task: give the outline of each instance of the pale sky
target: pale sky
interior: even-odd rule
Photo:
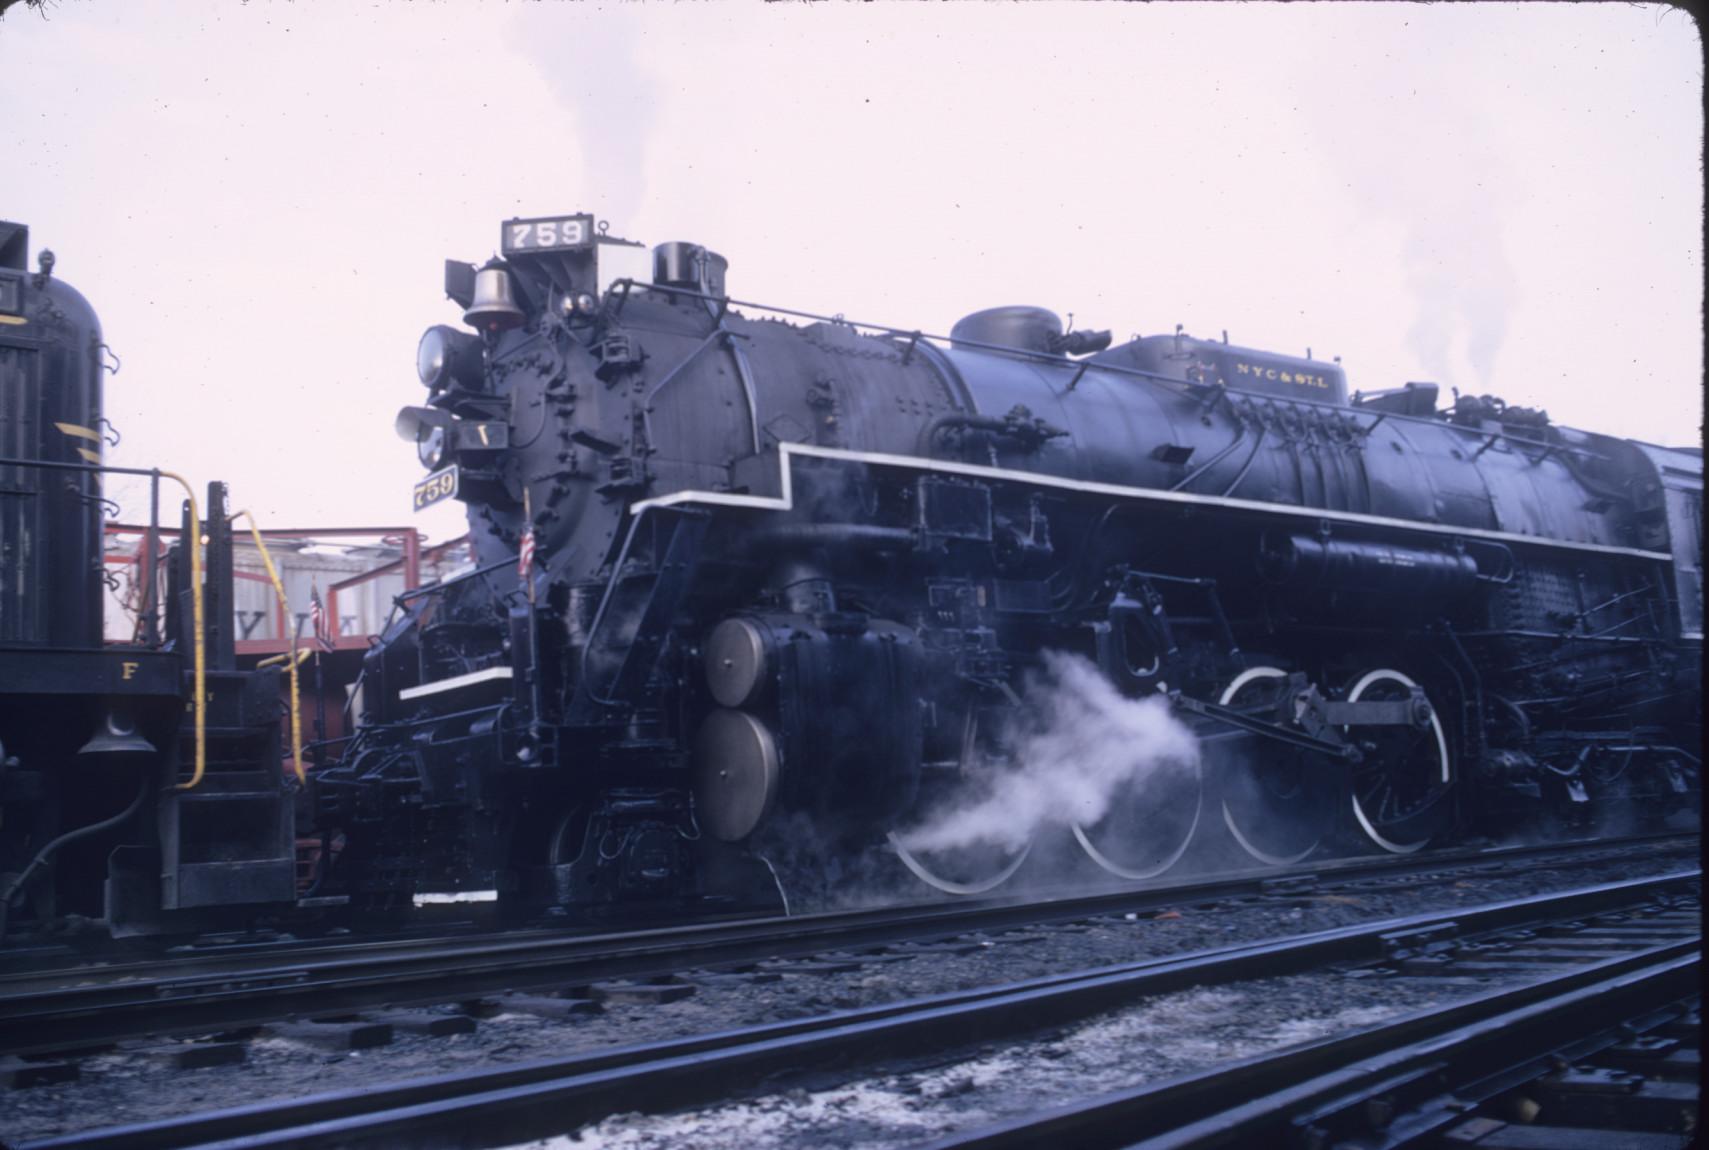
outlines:
[[[412,516],[415,452],[390,430],[396,409],[421,399],[413,352],[424,327],[460,318],[442,293],[442,260],[489,257],[504,217],[591,211],[629,239],[703,242],[728,257],[733,296],[942,333],[963,313],[1004,303],[1040,304],[1122,338],[1173,330],[1289,353],[1341,356],[1354,389],[1425,380],[1547,409],[1558,422],[1672,445],[1702,441],[1702,58],[1697,25],[1681,9],[1610,4],[642,4],[53,2],[44,14],[18,4],[0,18],[0,217],[22,222],[96,308],[124,369],[108,386],[107,414],[125,436],[108,461],[228,480],[235,499],[273,527],[415,523],[437,540],[462,530],[455,511]]]

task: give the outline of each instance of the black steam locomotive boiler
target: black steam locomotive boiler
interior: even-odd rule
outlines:
[[[1070,331],[1041,307],[1000,307],[966,316],[946,338],[733,301],[722,256],[687,242],[652,248],[650,276],[614,272],[650,254],[577,215],[505,221],[501,255],[481,266],[448,262],[445,286],[466,324],[430,327],[417,352],[425,398],[398,417],[428,471],[415,500],[465,502],[479,561],[466,575],[407,593],[362,670],[359,731],[338,763],[313,779],[316,826],[345,843],[322,888],[372,905],[412,897],[562,905],[703,898],[780,820],[806,818],[831,850],[891,846],[916,873],[947,891],[986,890],[1018,866],[1027,843],[912,850],[903,829],[999,764],[1027,673],[1051,651],[1079,655],[1125,698],[1160,697],[1201,735],[1205,752],[1166,797],[1141,789],[1069,830],[1092,862],[1126,879],[1156,875],[1211,833],[1266,864],[1298,860],[1332,839],[1401,854],[1450,835],[1535,814],[1572,826],[1615,806],[1650,817],[1696,803],[1701,712],[1701,449],[1657,447],[1554,425],[1544,412],[1416,385],[1353,395],[1338,364],[1165,333],[1114,345],[1108,332]]]
[[[35,273],[27,271],[28,228],[0,221],[0,933],[9,944],[98,923],[117,935],[192,930],[244,922],[262,909],[289,910],[296,900],[293,798],[281,773],[279,672],[237,670],[233,649],[232,574],[223,484],[211,484],[205,509],[185,501],[178,537],[205,537],[206,572],[198,548],[161,547],[168,532],[156,521],[146,539],[138,630],[124,642],[105,642],[103,522],[117,508],[101,495],[104,474],[147,475],[154,487],[182,482],[170,472],[108,466],[103,451],[117,436],[101,414],[105,370],[117,370],[93,309],[77,291],[54,275],[54,254],[43,250]]]

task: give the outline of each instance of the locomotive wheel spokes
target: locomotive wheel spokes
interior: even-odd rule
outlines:
[[[1103,818],[1091,824],[1072,823],[1074,837],[1093,862],[1112,875],[1129,880],[1149,879],[1165,873],[1185,854],[1196,833],[1203,809],[1203,777],[1199,763],[1165,767],[1137,779],[1118,791]]]
[[[930,849],[917,845],[911,848],[903,841],[909,834],[892,831],[886,836],[889,844],[905,867],[920,880],[945,894],[974,895],[989,892],[1007,881],[1025,861],[1034,842],[1030,837],[1018,848],[979,839],[947,848]],[[963,777],[987,768],[990,764],[981,753],[981,732],[990,726],[981,724],[979,706],[969,706],[964,716],[959,751],[959,772]],[[999,682],[996,687],[1011,706],[1019,706],[1020,699],[1007,684]]]
[[[588,819],[586,811],[578,805],[570,808],[557,822],[548,840],[547,849],[547,864],[557,866],[573,863],[581,856],[585,843]]]
[[[922,881],[942,892],[961,895],[974,895],[989,892],[1008,880],[1026,859],[1032,847],[1031,838],[1017,850],[985,842],[946,850],[910,850],[895,831],[886,836],[890,845],[906,868]]]
[[[1343,729],[1349,740],[1361,746],[1365,759],[1350,772],[1352,810],[1356,824],[1370,842],[1389,853],[1406,854],[1422,849],[1439,830],[1448,808],[1444,800],[1453,784],[1451,758],[1441,721],[1433,704],[1429,720],[1424,726],[1374,726]],[[1398,700],[1407,698],[1416,683],[1398,670],[1383,668],[1367,672],[1347,693],[1348,702]]]
[[[1219,772],[1222,818],[1233,840],[1251,857],[1264,865],[1281,866],[1302,862],[1318,848],[1333,816],[1333,795],[1323,761],[1308,750],[1249,739],[1237,741],[1233,761],[1224,761]],[[1287,687],[1287,672],[1269,665],[1245,669],[1229,683],[1218,700],[1221,705],[1241,709],[1262,709],[1269,718],[1280,693]]]

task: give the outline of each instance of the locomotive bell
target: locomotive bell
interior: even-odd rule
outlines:
[[[158,750],[148,739],[140,734],[130,720],[109,711],[96,733],[79,750],[79,755],[116,754],[154,754]]]
[[[522,325],[526,315],[516,302],[514,284],[507,270],[494,260],[476,272],[474,293],[470,306],[464,315],[464,322],[483,330],[507,330]]]

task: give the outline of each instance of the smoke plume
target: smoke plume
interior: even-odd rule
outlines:
[[[1496,203],[1467,200],[1420,207],[1408,222],[1404,249],[1408,286],[1418,307],[1408,331],[1408,345],[1429,377],[1446,382],[1455,379],[1454,358],[1457,349],[1471,366],[1479,388],[1490,387],[1509,319],[1517,302],[1517,276],[1506,254],[1503,221]]]
[[[1469,41],[1462,23],[1452,18],[1412,22],[1401,28],[1377,13],[1361,31],[1361,53],[1343,69],[1325,58],[1323,67],[1307,69],[1299,84],[1299,107],[1318,142],[1317,152],[1328,171],[1369,221],[1400,227],[1402,270],[1413,308],[1406,346],[1426,378],[1465,389],[1490,387],[1519,297],[1519,279],[1509,256],[1510,234],[1525,208],[1525,185],[1488,105],[1504,98],[1510,78],[1498,45]]]
[[[1008,751],[1001,759],[977,763],[966,785],[898,838],[911,851],[949,850],[984,845],[1016,850],[1045,828],[1076,823],[1087,827],[1106,816],[1117,796],[1155,797],[1162,802],[1176,790],[1173,783],[1198,764],[1199,747],[1189,730],[1170,715],[1167,701],[1155,696],[1137,700],[1124,697],[1089,661],[1074,655],[1046,651],[1044,669],[1028,681],[1019,715],[1001,743]]]
[[[602,205],[633,220],[647,190],[647,147],[656,122],[657,84],[644,66],[644,11],[566,6],[522,11],[510,27],[511,42],[534,62],[556,100],[573,116],[583,160],[582,202],[589,207]],[[555,133],[544,133],[539,142],[543,148],[567,143]]]

